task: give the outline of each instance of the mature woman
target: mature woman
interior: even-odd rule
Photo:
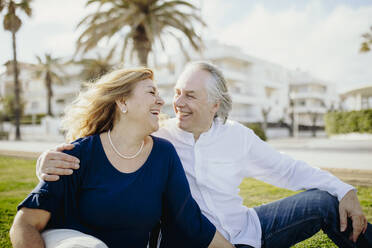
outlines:
[[[214,226],[202,215],[198,206],[192,197],[182,166],[173,146],[166,140],[149,135],[158,129],[158,121],[160,110],[164,102],[159,96],[157,89],[153,82],[153,72],[145,68],[115,71],[103,77],[96,83],[89,86],[88,90],[80,95],[67,111],[63,122],[69,141],[74,140],[75,149],[67,152],[79,158],[81,167],[72,175],[62,176],[61,180],[54,182],[41,182],[19,206],[10,234],[13,247],[45,247],[68,247],[127,247],[134,248],[147,246],[150,232],[154,226],[160,219],[165,223],[170,222],[178,225],[193,243],[193,247],[232,247],[216,230]]]

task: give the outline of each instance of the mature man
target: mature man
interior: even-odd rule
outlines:
[[[238,247],[288,247],[313,235],[321,229],[340,247],[372,247],[372,227],[365,218],[353,187],[341,181],[327,172],[310,166],[301,161],[297,161],[272,149],[269,145],[259,139],[251,130],[236,122],[227,119],[231,106],[231,99],[222,73],[212,64],[205,62],[195,62],[188,65],[181,75],[175,87],[174,106],[176,118],[166,121],[164,125],[155,135],[168,139],[173,143],[182,161],[190,186],[192,195],[198,203],[203,213],[230,242]],[[247,208],[242,203],[238,188],[244,177],[252,177],[277,186],[293,190],[309,189],[306,191],[279,201],[253,208]],[[64,149],[71,149],[71,145],[62,145],[55,151],[48,151],[38,159],[37,173],[43,180],[58,180],[58,175],[71,174],[77,165],[73,158],[59,152]],[[170,225],[162,229],[164,240],[168,243],[168,247],[188,247],[187,240],[182,240],[182,234],[177,231],[177,227]]]

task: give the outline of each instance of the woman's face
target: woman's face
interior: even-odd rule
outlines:
[[[151,79],[147,79],[141,81],[137,83],[130,97],[124,101],[128,111],[125,115],[125,118],[129,118],[143,128],[151,133],[158,130],[159,126],[158,122],[161,108],[164,104],[163,99],[159,95],[157,87]]]

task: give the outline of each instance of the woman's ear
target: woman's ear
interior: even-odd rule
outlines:
[[[123,100],[115,100],[117,106],[118,108],[119,106],[120,110],[123,104]]]
[[[115,101],[118,107],[121,111],[122,113],[126,114],[128,111],[126,104],[124,99],[120,100],[117,100]]]

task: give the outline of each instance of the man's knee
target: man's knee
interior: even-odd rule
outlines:
[[[329,216],[331,214],[338,214],[338,207],[339,203],[337,198],[328,193],[328,192],[316,189],[308,191],[308,192],[311,197],[311,204],[316,204],[317,207],[320,213],[323,215]]]

